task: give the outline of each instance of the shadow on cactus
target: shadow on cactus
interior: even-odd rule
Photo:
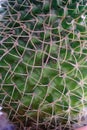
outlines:
[[[0,83],[0,104],[9,115],[12,121],[19,125],[20,128],[29,127],[48,129],[55,129],[75,128],[84,125],[87,118],[87,55],[87,17],[86,19],[87,11],[87,4],[85,0],[48,0],[9,0],[2,3],[2,12],[3,16],[0,20]]]

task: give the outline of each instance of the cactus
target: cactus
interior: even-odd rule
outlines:
[[[38,128],[43,126],[47,129],[55,128],[62,129],[75,127],[83,125],[86,120],[87,112],[86,113],[87,107],[87,70],[87,17],[86,19],[87,11],[87,5],[86,0],[23,0],[9,0],[2,4],[2,8],[3,17],[0,21],[0,84],[0,102],[3,110],[7,112],[12,121],[15,121],[16,124],[20,124],[20,128],[29,126],[29,122],[33,122],[37,129]]]

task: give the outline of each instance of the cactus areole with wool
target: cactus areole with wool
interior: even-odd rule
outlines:
[[[67,129],[76,128],[87,124],[87,0],[5,0],[1,1],[0,10],[0,104],[5,112],[7,112],[12,121],[19,125],[21,129],[29,126],[29,122],[31,122],[38,128],[44,126],[44,130],[47,129],[52,129],[59,128],[57,130],[69,128]]]

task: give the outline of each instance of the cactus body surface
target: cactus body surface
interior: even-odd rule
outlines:
[[[0,23],[0,102],[4,109],[4,110],[8,112],[12,120],[15,121],[21,125],[24,124],[24,126],[28,125],[29,120],[32,120],[37,127],[45,124],[46,128],[51,127],[60,129],[61,128],[67,128],[71,129],[72,126],[81,126],[86,121],[87,111],[86,113],[87,107],[87,16],[87,4],[86,0],[8,0],[2,4],[4,15]]]

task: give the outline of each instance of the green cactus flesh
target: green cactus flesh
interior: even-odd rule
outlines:
[[[81,118],[86,115],[87,101],[87,17],[86,19],[87,11],[87,5],[86,0],[24,0],[8,0],[8,2],[2,5],[4,12],[3,18],[0,23],[0,102],[4,110],[8,112],[10,117],[20,123],[20,121],[23,122],[26,120],[31,119],[38,125],[42,123],[43,124],[49,123],[49,126],[53,121],[55,125],[61,124],[65,126],[77,123],[80,124],[81,122]]]

